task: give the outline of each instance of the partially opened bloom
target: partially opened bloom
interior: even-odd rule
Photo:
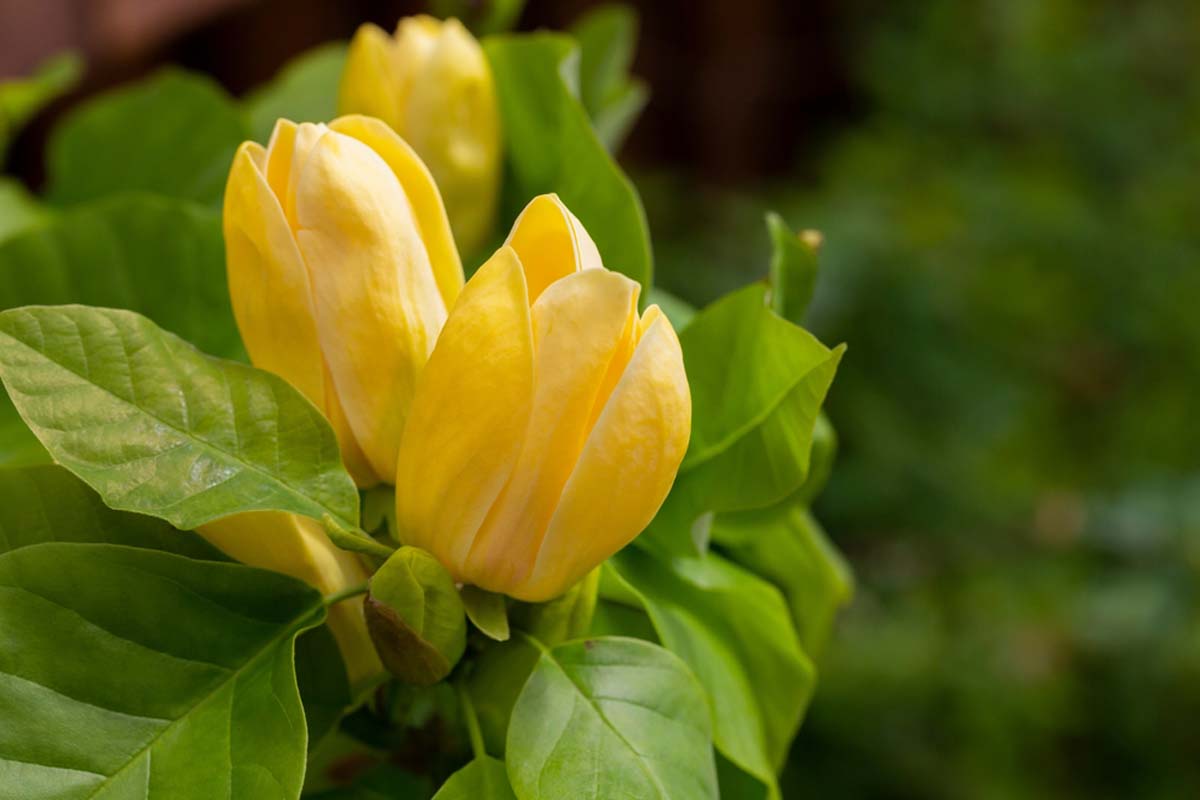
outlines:
[[[505,245],[470,279],[451,313],[418,384],[401,445],[396,482],[397,518],[404,541],[431,551],[459,581],[529,601],[543,601],[561,594],[644,529],[665,499],[688,444],[691,406],[680,346],[672,326],[655,305],[638,315],[639,284],[604,267],[589,235],[555,195],[534,198],[519,217]]]
[[[442,193],[457,240],[465,252],[472,252],[485,243],[494,223],[501,168],[500,123],[495,86],[489,65],[480,44],[456,19],[442,21],[423,15],[401,19],[393,37],[372,23],[361,26],[351,43],[339,90],[339,113],[361,113],[382,119],[410,143],[430,169]]]
[[[336,431],[345,463],[361,487],[393,479],[401,433],[417,380],[464,279],[444,207],[431,176],[413,150],[383,122],[365,117],[348,115],[323,126],[279,121],[267,148],[248,141],[237,152],[226,189],[224,215],[228,278],[233,310],[246,348],[254,364],[282,376],[322,409]]]

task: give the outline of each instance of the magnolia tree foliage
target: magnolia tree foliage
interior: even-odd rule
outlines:
[[[812,291],[819,237],[768,219],[774,254],[763,278],[699,311],[654,287],[650,236],[637,192],[612,155],[646,100],[646,88],[627,73],[636,22],[627,10],[607,7],[565,33],[472,35],[455,21],[405,20],[394,36],[375,28],[300,57],[269,84],[237,101],[203,76],[171,69],[93,99],[64,118],[48,144],[48,189],[39,198],[0,178],[0,496],[0,797],[127,797],[666,798],[778,797],[777,776],[816,683],[815,657],[852,582],[808,507],[831,469],[836,437],[820,410],[841,357],[799,326]],[[0,87],[0,107],[16,125],[65,82],[60,69]],[[499,8],[472,22],[479,32],[501,30],[512,15]]]

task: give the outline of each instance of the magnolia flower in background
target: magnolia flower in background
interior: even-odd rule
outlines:
[[[322,126],[279,121],[267,148],[248,141],[237,151],[226,189],[224,215],[228,279],[234,315],[253,364],[284,377],[324,412],[336,431],[344,462],[361,487],[393,480],[401,435],[419,374],[463,284],[463,272],[444,208],[432,178],[413,150],[382,121],[360,116],[347,116]]]
[[[310,519],[289,513],[264,511],[239,514],[205,524],[197,532],[228,555],[242,563],[283,573],[306,582],[328,596],[361,584],[369,578],[369,572],[357,556],[332,545],[320,524]],[[351,598],[335,604],[328,609],[327,622],[345,662],[351,686],[357,689],[364,688],[385,671],[369,635],[361,598]]]
[[[554,195],[535,197],[517,220],[506,244],[470,279],[453,309],[416,389],[400,449],[396,482],[397,519],[404,542],[431,551],[458,581],[528,601],[544,601],[560,595],[643,530],[663,502],[687,448],[692,406],[679,343],[673,328],[655,305],[638,315],[639,284],[602,266],[598,251],[582,225]]]
[[[468,254],[485,244],[494,224],[501,169],[500,123],[493,75],[479,42],[456,20],[441,21],[424,15],[402,19],[393,37],[372,23],[361,26],[351,43],[339,90],[339,113],[361,113],[384,120],[412,146],[428,166],[442,194],[458,244]]]

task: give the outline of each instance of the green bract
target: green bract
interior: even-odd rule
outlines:
[[[432,685],[445,677],[460,659],[465,648],[466,624],[463,603],[449,573],[431,554],[414,547],[405,547],[395,552],[372,577],[366,603],[368,629],[384,664],[392,674],[407,683],[420,686]]]

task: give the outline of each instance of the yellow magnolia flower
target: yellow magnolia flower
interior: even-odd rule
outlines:
[[[279,121],[266,149],[250,141],[239,148],[226,187],[224,217],[228,278],[233,310],[246,348],[254,364],[282,376],[322,409],[337,433],[344,462],[361,487],[393,479],[400,438],[417,379],[463,283],[462,269],[442,202],[430,174],[410,147],[382,121],[347,115],[326,126]]]
[[[457,241],[468,254],[485,244],[494,222],[501,169],[500,125],[495,86],[488,62],[477,40],[456,20],[441,21],[424,15],[402,19],[393,37],[372,23],[361,26],[351,43],[339,90],[339,113],[361,113],[382,119],[409,142],[429,167],[442,194]]]
[[[691,404],[679,343],[671,324],[655,305],[638,316],[638,283],[602,267],[598,251],[582,225],[553,194],[534,198],[518,219],[506,243],[471,279],[454,307],[417,387],[401,446],[396,482],[397,516],[404,541],[433,552],[457,580],[528,601],[543,601],[560,595],[644,529],[666,497],[688,445]]]
[[[248,512],[205,524],[197,532],[232,558],[243,563],[283,573],[304,581],[327,595],[364,583],[370,574],[357,557],[332,545],[319,523],[307,518],[283,512]],[[365,688],[385,671],[368,633],[361,596],[338,602],[328,609],[327,622],[343,656],[351,684],[356,690]]]

